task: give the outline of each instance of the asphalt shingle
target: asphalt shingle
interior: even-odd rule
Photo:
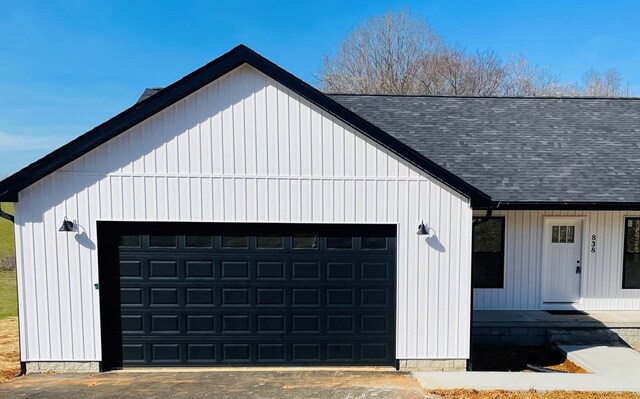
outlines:
[[[640,99],[470,97],[352,95],[332,94],[330,97],[394,137],[499,201],[582,202],[640,202]]]

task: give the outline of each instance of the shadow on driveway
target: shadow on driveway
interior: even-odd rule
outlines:
[[[283,399],[304,398],[341,399],[345,398],[414,399],[426,397],[417,381],[409,374],[391,371],[219,371],[188,372],[110,372],[90,375],[86,374],[36,374],[28,375],[0,385],[0,398],[47,398],[51,397],[72,399],[81,398],[148,398],[152,397],[241,399],[248,398],[274,398]]]

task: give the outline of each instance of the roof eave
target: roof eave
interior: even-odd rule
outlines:
[[[640,210],[640,202],[606,202],[592,201],[494,201],[490,208],[497,210],[580,210],[584,211],[621,210]],[[487,209],[484,207],[478,207],[474,209]]]

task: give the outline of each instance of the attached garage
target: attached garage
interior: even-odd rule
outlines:
[[[0,201],[15,201],[21,358],[27,371],[56,370],[96,371],[124,367],[246,365],[380,365],[411,369],[464,369],[469,356],[472,206],[491,202],[485,194],[248,48],[241,45],[175,83],[140,100],[130,108],[0,183]]]
[[[208,223],[144,223],[98,222],[98,236],[101,249],[100,270],[103,336],[111,338],[103,340],[103,367],[190,365],[194,366],[239,364],[254,365],[395,365],[395,226],[373,225],[212,224]]]

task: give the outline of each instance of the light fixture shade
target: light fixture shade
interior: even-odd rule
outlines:
[[[425,225],[423,221],[422,221],[418,227],[417,235],[427,235],[428,237],[429,233],[428,229]]]
[[[73,222],[68,220],[65,216],[64,222],[63,220],[61,227],[59,229],[60,232],[73,232],[75,231],[75,227]]]

